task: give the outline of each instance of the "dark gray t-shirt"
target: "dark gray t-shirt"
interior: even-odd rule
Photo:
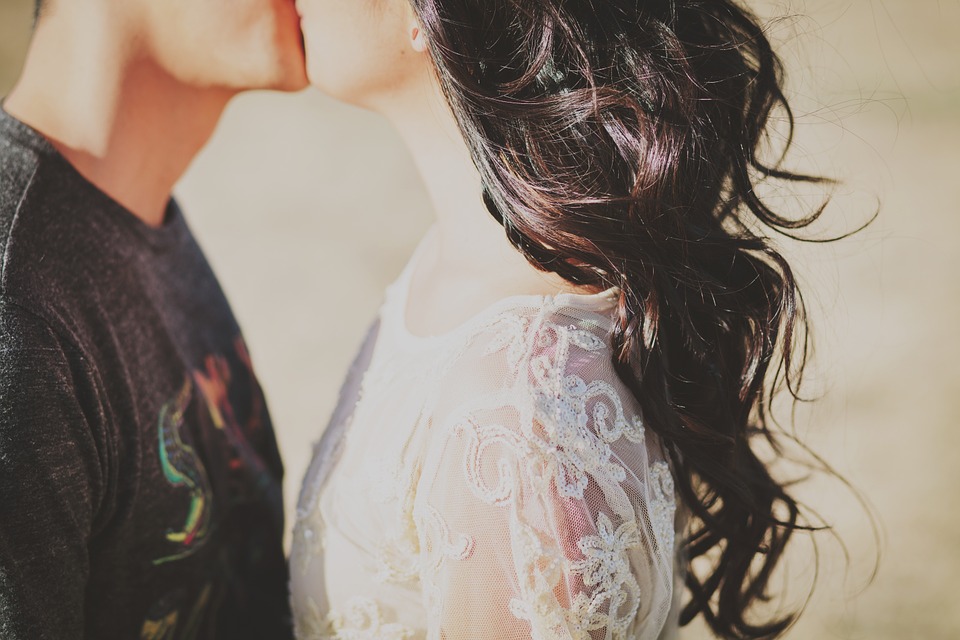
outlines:
[[[0,110],[0,636],[3,640],[142,638],[290,638],[286,564],[283,556],[282,467],[266,406],[239,329],[219,284],[172,200],[161,228],[150,228],[87,181],[39,134]]]

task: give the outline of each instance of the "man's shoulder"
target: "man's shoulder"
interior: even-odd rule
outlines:
[[[0,135],[0,260],[0,266],[6,261],[6,256],[14,223],[26,197],[30,191],[42,162],[42,156],[37,150],[23,145],[4,135]]]
[[[60,157],[17,144],[0,136],[0,294],[29,301],[40,307],[61,293],[82,287],[88,260],[80,257],[98,256],[102,260],[107,248],[98,242],[96,231],[90,224],[83,191],[74,187]]]
[[[15,354],[27,354],[54,349],[74,353],[81,352],[66,335],[66,332],[56,318],[51,316],[48,311],[30,301],[11,296],[0,294],[0,361],[6,362]]]

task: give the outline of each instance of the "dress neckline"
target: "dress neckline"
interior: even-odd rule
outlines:
[[[388,310],[383,321],[391,326],[397,338],[408,345],[426,347],[440,344],[468,332],[482,323],[511,309],[522,308],[542,308],[546,306],[562,307],[567,306],[580,308],[608,318],[603,312],[615,305],[620,290],[615,286],[590,295],[565,291],[557,294],[515,294],[495,300],[453,327],[437,334],[423,335],[412,333],[406,320],[411,282],[415,271],[421,260],[427,241],[438,231],[435,223],[425,232],[399,276],[390,287],[386,301]]]

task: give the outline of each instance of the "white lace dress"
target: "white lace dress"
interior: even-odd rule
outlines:
[[[677,625],[675,589],[675,499],[672,473],[655,436],[644,428],[637,404],[613,371],[608,340],[615,293],[514,296],[495,303],[455,329],[439,336],[417,337],[405,328],[406,293],[419,250],[388,291],[379,315],[345,383],[337,411],[318,445],[301,492],[291,558],[291,595],[298,639],[379,640],[402,639],[652,639],[672,637]]]

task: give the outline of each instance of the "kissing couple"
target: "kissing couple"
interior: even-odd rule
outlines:
[[[772,109],[786,109],[779,63],[756,16],[730,0],[41,0],[28,59],[0,114],[0,636],[5,640],[88,639],[641,639],[674,638],[680,625],[701,615],[718,638],[777,637],[793,616],[753,610],[770,592],[768,581],[799,522],[794,495],[770,473],[757,441],[772,437],[765,406],[776,370],[804,322],[791,269],[762,230],[802,227],[808,221],[782,218],[754,193],[758,180],[809,181],[813,178],[766,166],[760,156]],[[235,95],[255,88],[294,92],[308,86],[386,117],[407,144],[431,197],[436,221],[384,296],[357,355],[328,426],[317,425],[315,454],[302,484],[289,557],[283,547],[282,461],[252,358],[230,307],[171,193]]]

